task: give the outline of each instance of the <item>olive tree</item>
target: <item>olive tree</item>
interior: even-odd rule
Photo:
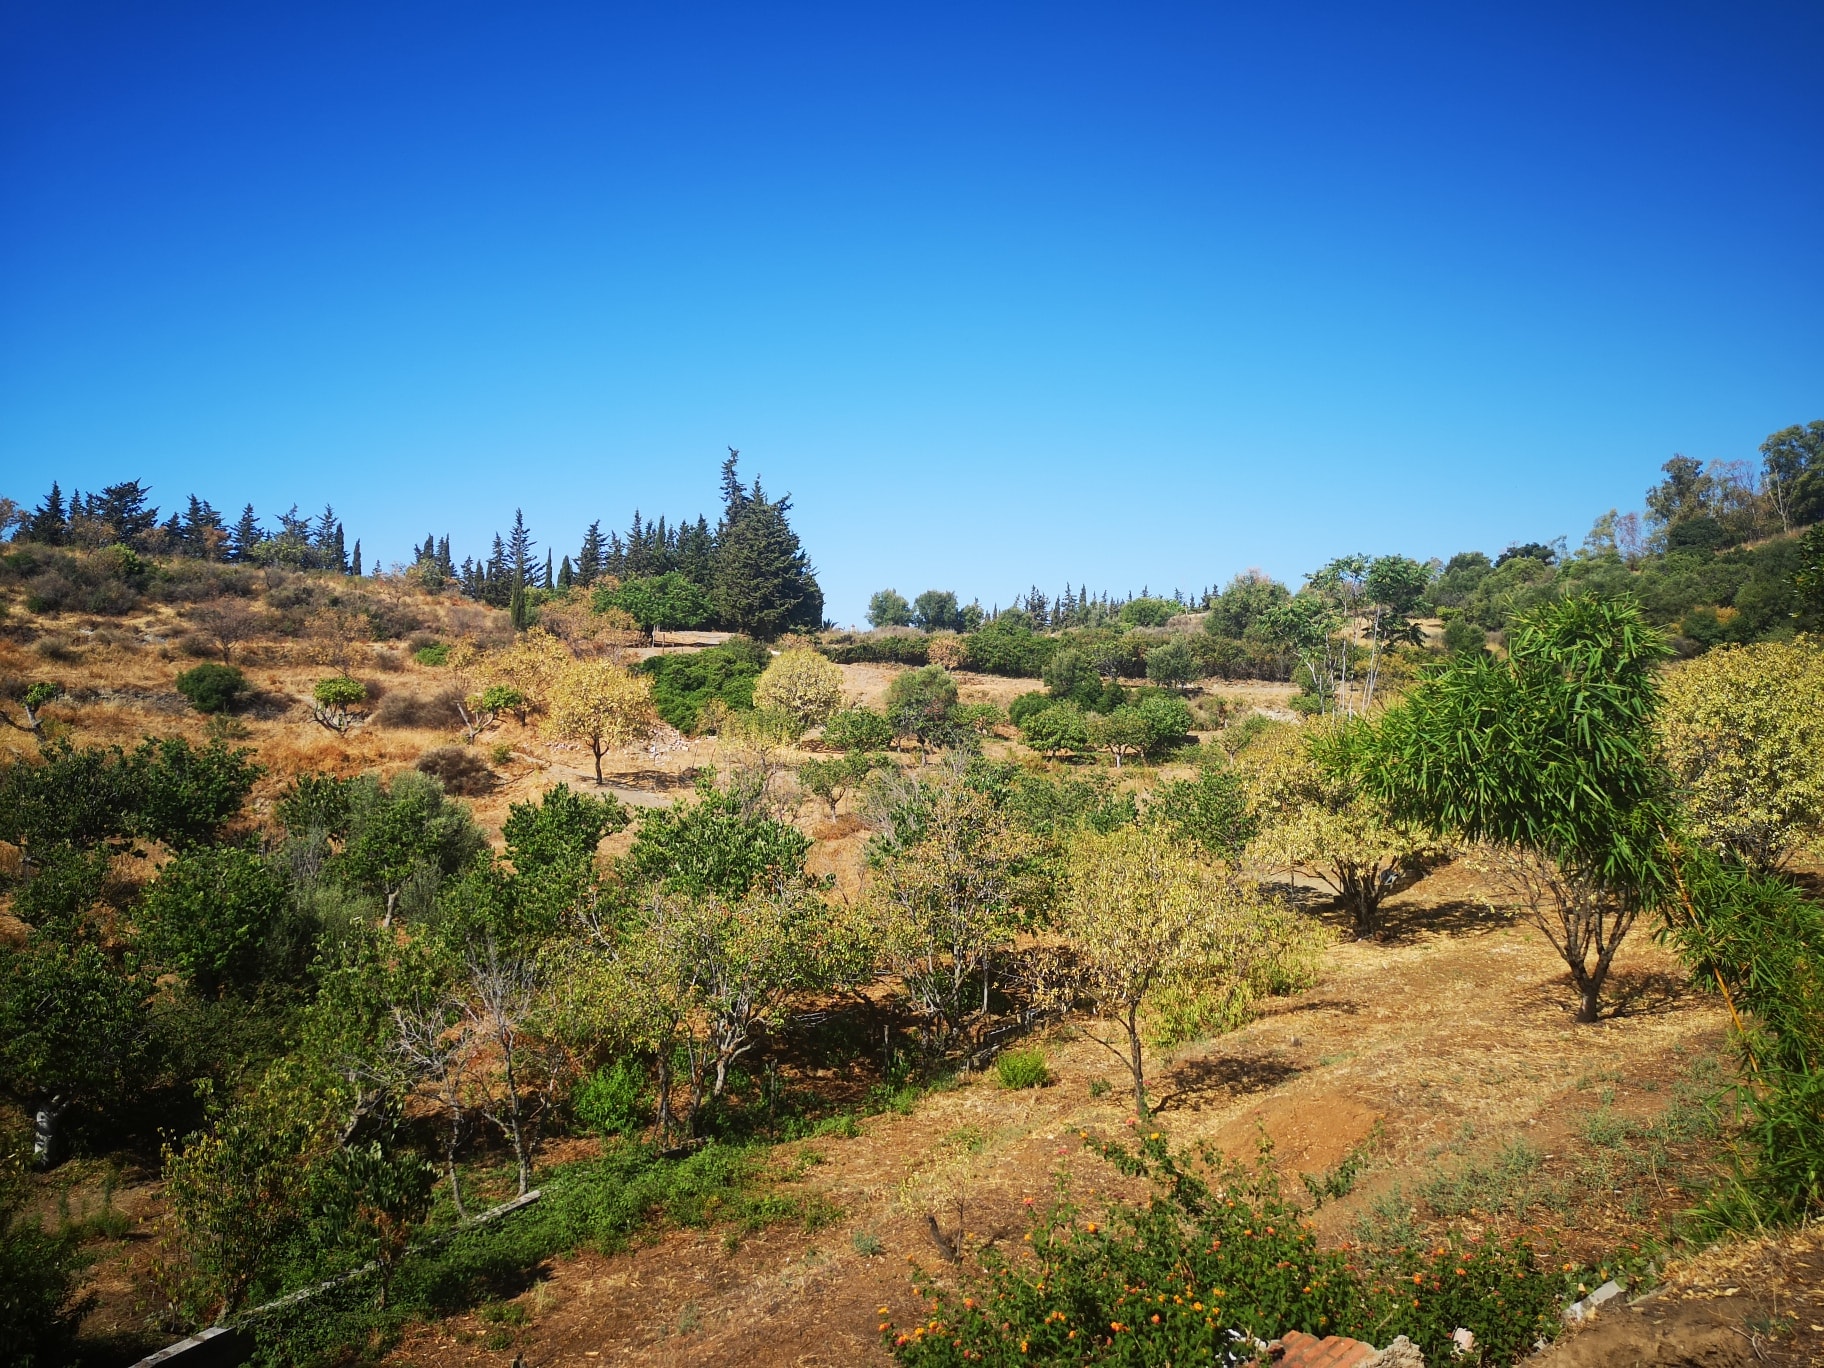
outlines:
[[[949,1036],[976,1006],[988,1010],[993,952],[1011,939],[1030,894],[1031,841],[1003,808],[956,773],[945,772],[913,784],[897,805],[889,835],[880,841],[866,891],[867,906],[886,965],[900,980],[914,1007],[931,1021],[940,1039]]]

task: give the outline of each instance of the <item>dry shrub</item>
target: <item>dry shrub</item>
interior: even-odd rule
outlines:
[[[468,747],[449,745],[434,748],[424,753],[417,762],[416,769],[440,780],[446,792],[458,796],[481,796],[491,791],[497,783],[497,776],[478,752]]]
[[[200,634],[190,634],[180,639],[177,644],[178,650],[186,656],[201,659],[212,659],[217,653],[214,643]]]
[[[388,673],[399,673],[405,669],[405,660],[402,652],[392,649],[376,647],[373,652],[373,664],[376,669]]]
[[[457,719],[456,704],[460,696],[460,690],[447,688],[428,695],[399,690],[390,692],[380,701],[373,715],[373,721],[382,728],[450,730]]]
[[[44,658],[61,663],[70,663],[79,659],[79,653],[69,639],[61,635],[51,634],[40,638],[34,645],[34,649]]]
[[[949,670],[958,670],[967,663],[967,649],[961,637],[953,633],[936,633],[931,636],[928,646],[928,658],[931,663],[940,665]]]

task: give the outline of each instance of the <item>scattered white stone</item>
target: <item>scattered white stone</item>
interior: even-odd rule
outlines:
[[[1573,1303],[1564,1310],[1563,1317],[1566,1324],[1577,1324],[1592,1315],[1605,1305],[1623,1294],[1624,1288],[1616,1281],[1610,1280],[1580,1301]]]

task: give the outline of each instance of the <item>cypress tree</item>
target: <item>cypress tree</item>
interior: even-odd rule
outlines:
[[[358,538],[354,545],[351,563],[350,574],[356,577],[364,575],[361,543]]]

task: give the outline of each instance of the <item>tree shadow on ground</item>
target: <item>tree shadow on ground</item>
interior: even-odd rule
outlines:
[[[1300,1065],[1277,1057],[1250,1058],[1224,1055],[1186,1059],[1172,1066],[1165,1080],[1171,1089],[1161,1093],[1154,1105],[1154,1111],[1195,1111],[1227,1098],[1246,1096],[1271,1090],[1305,1071]]]
[[[1604,1004],[1603,1019],[1668,1015],[1689,1004],[1698,994],[1691,984],[1680,975],[1666,971],[1614,970],[1604,986]],[[1571,991],[1567,975],[1563,982],[1567,991]]]

